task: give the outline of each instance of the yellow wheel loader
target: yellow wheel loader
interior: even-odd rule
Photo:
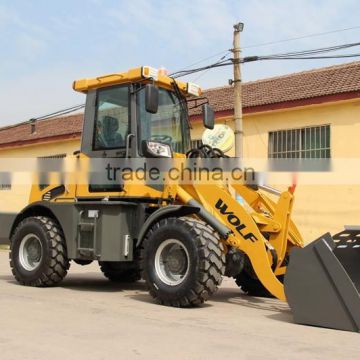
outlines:
[[[178,165],[170,171],[144,170],[148,175],[164,175],[156,184],[146,179],[136,180],[118,176],[134,174],[134,168],[126,169],[117,165],[141,160],[145,163],[173,161],[174,165],[192,159],[219,161],[229,160],[220,150],[206,146],[191,150],[187,98],[201,95],[201,89],[192,83],[182,83],[147,66],[123,72],[74,82],[74,90],[87,94],[81,150],[59,161],[57,168],[69,169],[69,160],[75,167],[73,172],[54,175],[57,169],[46,170],[40,166],[31,188],[28,205],[16,213],[4,212],[0,214],[0,240],[4,243],[10,240],[10,263],[13,274],[19,283],[29,286],[54,286],[66,276],[71,260],[83,266],[97,260],[104,275],[112,281],[135,281],[143,277],[151,294],[161,304],[179,307],[198,305],[208,300],[220,285],[223,276],[233,277],[241,289],[250,295],[270,295],[289,302],[298,323],[355,331],[360,330],[360,310],[359,283],[350,278],[359,274],[357,267],[347,273],[333,251],[336,245],[329,233],[306,246],[299,231],[291,218],[295,188],[280,193],[271,188],[249,185],[243,181],[194,181],[190,172]],[[202,105],[204,127],[211,129],[214,125],[214,113],[206,102]],[[105,179],[98,181],[92,177],[92,161],[101,163]],[[340,251],[354,253],[360,249],[354,247]],[[182,182],[174,177],[174,173],[188,180]],[[267,192],[277,195],[277,202]],[[242,202],[236,201],[236,194],[241,197]]]

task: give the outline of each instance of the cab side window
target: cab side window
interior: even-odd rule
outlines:
[[[124,148],[126,147],[126,138],[129,132],[129,89],[126,85],[119,87],[114,87],[98,91],[97,99],[95,125],[94,133],[93,148],[95,150],[102,150]]]

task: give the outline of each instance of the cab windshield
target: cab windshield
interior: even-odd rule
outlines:
[[[137,100],[140,129],[140,143],[144,140],[152,140],[171,145],[173,152],[186,153],[189,149],[189,144],[190,136],[187,117],[187,110],[184,98],[180,100],[174,92],[164,89],[159,88],[159,103],[158,112],[155,114],[148,113],[145,109],[145,87],[139,91]]]

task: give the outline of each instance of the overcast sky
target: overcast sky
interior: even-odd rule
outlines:
[[[360,2],[356,0],[227,0],[70,0],[53,1],[43,0],[0,0],[0,81],[0,126],[26,120],[84,102],[84,95],[73,92],[72,81],[79,78],[96,76],[115,72],[142,65],[163,66],[172,71],[180,70],[198,61],[231,48],[234,22],[245,22],[245,27],[242,37],[243,55],[270,54],[293,50],[300,50],[360,41],[360,28],[271,45],[252,47],[251,46],[279,40],[359,26]],[[254,80],[353,60],[336,60],[296,61],[271,61],[245,64],[242,69],[244,81]],[[197,82],[204,88],[225,85],[232,76],[232,67],[211,70],[202,75],[196,74],[186,79]],[[219,54],[195,66],[205,65],[219,60]]]

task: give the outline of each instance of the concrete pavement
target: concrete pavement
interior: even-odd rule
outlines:
[[[9,269],[7,251],[0,251],[0,306],[1,310],[0,360],[44,360],[141,359],[260,359],[355,359],[360,357],[360,334],[297,325],[292,322],[292,317],[287,304],[273,299],[251,298],[241,293],[232,280],[226,278],[219,292],[204,306],[191,309],[169,308],[155,304],[147,292],[143,282],[127,285],[111,283],[103,277],[95,263],[87,267],[81,267],[72,263],[68,276],[59,287],[43,289],[19,286],[14,280]]]

